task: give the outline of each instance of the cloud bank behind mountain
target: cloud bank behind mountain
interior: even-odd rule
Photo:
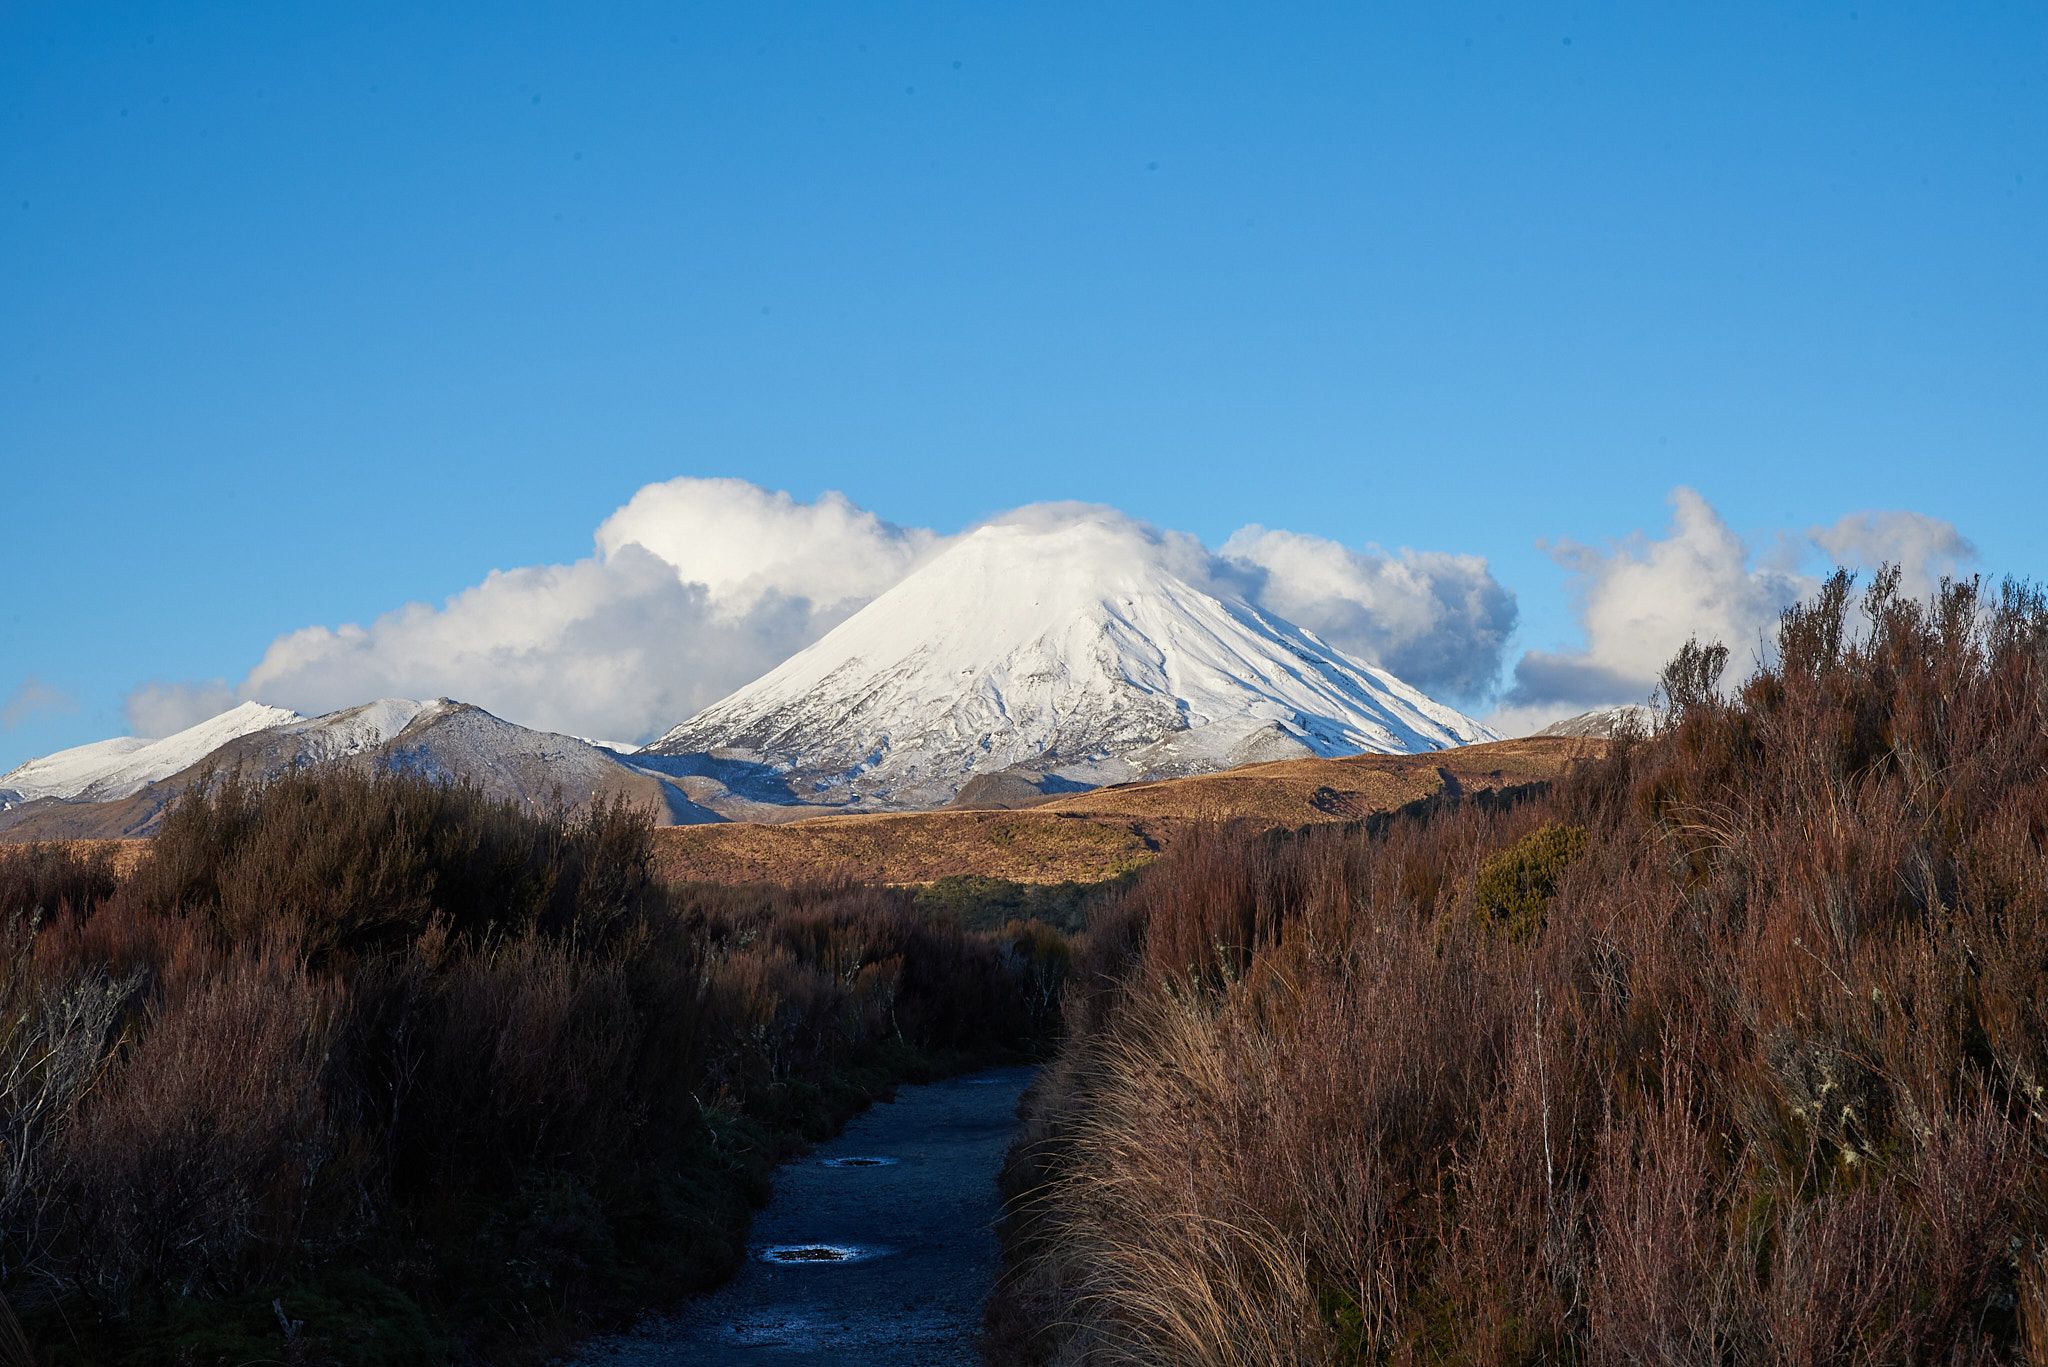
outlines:
[[[766,671],[855,612],[950,540],[932,529],[894,525],[833,492],[807,503],[741,480],[685,478],[646,486],[595,530],[592,555],[571,563],[498,570],[439,605],[408,603],[365,624],[315,625],[278,637],[240,683],[150,681],[129,694],[128,716],[138,734],[163,734],[252,697],[312,714],[383,696],[458,696],[528,726],[608,739],[647,739]],[[1426,690],[1458,696],[1482,696],[1496,679],[1517,612],[1513,596],[1478,557],[1349,547],[1303,534],[1247,526],[1216,553],[1184,534],[1164,533],[1148,544],[1177,558],[1176,569],[1310,628]],[[1049,504],[1020,512],[1052,519],[1099,514],[1081,505]]]
[[[145,682],[130,693],[125,709],[136,735],[164,735],[251,698],[313,714],[385,696],[461,698],[527,726],[611,740],[645,741],[780,663],[858,610],[952,540],[937,530],[894,524],[832,492],[808,503],[739,479],[681,478],[646,486],[594,530],[592,555],[572,562],[498,570],[440,604],[406,603],[366,624],[314,625],[278,637],[241,681]],[[1180,575],[1307,627],[1336,645],[1468,710],[1496,702],[1491,724],[1511,734],[1598,704],[1643,700],[1668,655],[1691,634],[1728,641],[1740,661],[1766,642],[1777,613],[1818,583],[1800,568],[1817,557],[1866,567],[1889,559],[1905,565],[1907,588],[1920,593],[1974,552],[1951,524],[1910,512],[1860,513],[1752,548],[1695,491],[1678,489],[1665,536],[1631,535],[1602,549],[1563,540],[1547,548],[1570,573],[1582,645],[1528,651],[1505,669],[1519,614],[1515,597],[1480,555],[1356,545],[1250,524],[1213,550],[1189,535],[1149,527],[1139,540]],[[1044,504],[1002,515],[1042,520],[1105,515],[1089,505]]]

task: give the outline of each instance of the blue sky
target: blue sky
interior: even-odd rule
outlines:
[[[2048,9],[2022,5],[853,6],[53,4],[0,7],[0,501],[11,527],[0,604],[0,765],[127,729],[121,703],[144,680],[241,680],[280,634],[442,601],[501,569],[589,557],[594,528],[647,483],[730,475],[809,501],[832,489],[888,520],[945,532],[1033,500],[1097,501],[1216,544],[1249,522],[1344,543],[1481,555],[1520,608],[1505,677],[1522,653],[1583,649],[1586,584],[1538,543],[1663,535],[1684,485],[1754,549],[1860,510],[1912,510],[1969,538],[1978,571],[2040,576],[2048,406]]]

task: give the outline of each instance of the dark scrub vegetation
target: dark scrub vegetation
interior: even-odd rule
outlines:
[[[1069,1032],[1035,1090],[1011,1166],[1013,1270],[989,1317],[1001,1360],[1075,1363],[2000,1363],[2048,1361],[2048,610],[2031,588],[1946,584],[1929,603],[1904,600],[1888,571],[1859,599],[1845,575],[1782,618],[1778,661],[1721,695],[1725,650],[1693,644],[1666,671],[1669,725],[1629,737],[1519,804],[1445,806],[1369,826],[1277,836],[1216,829],[1148,869],[1092,926],[1064,1004]]]
[[[175,811],[129,878],[89,846],[0,846],[0,1290],[46,1362],[524,1362],[731,1273],[773,1162],[824,1136],[895,1083],[1030,1052],[1056,1024],[1065,941],[1033,923],[985,936],[917,911],[906,892],[853,885],[789,888],[666,887],[652,879],[648,820],[624,805],[537,813],[418,777],[312,772],[256,788],[221,775]]]
[[[1068,881],[1056,884],[1027,884],[975,874],[951,875],[924,885],[913,894],[914,904],[929,915],[948,917],[968,930],[998,930],[1013,922],[1037,922],[1071,936],[1085,930],[1095,911],[1129,887],[1136,874],[1126,873],[1097,882],[1087,883]]]

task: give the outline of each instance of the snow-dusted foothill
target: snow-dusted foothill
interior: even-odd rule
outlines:
[[[1488,728],[1298,626],[1254,606],[1216,571],[1217,561],[1190,538],[1159,531],[1107,510],[1030,509],[968,532],[805,651],[676,727],[627,762],[715,779],[733,791],[761,800],[902,810],[944,804],[975,776],[1019,768],[1086,785],[1204,772],[1267,759],[1426,751],[1497,738]]]
[[[247,702],[183,730],[159,739],[119,737],[83,745],[29,761],[0,776],[0,798],[10,805],[45,798],[73,801],[103,801],[122,798],[195,764],[224,744],[250,732],[303,720],[295,711],[254,702]]]
[[[1595,709],[1553,722],[1533,733],[1539,736],[1552,736],[1602,738],[1613,736],[1618,728],[1626,724],[1633,725],[1646,735],[1654,731],[1666,719],[1663,712],[1643,704],[1624,704]]]
[[[520,727],[472,705],[445,698],[424,704],[403,730],[373,751],[375,763],[441,780],[475,782],[494,797],[545,807],[558,798],[573,807],[617,795],[653,808],[661,824],[716,820],[714,813],[696,808],[676,785],[624,763],[613,751],[571,736]]]
[[[310,765],[348,764],[361,768],[388,768],[477,784],[495,798],[539,807],[561,801],[573,807],[616,796],[652,809],[659,824],[718,821],[718,815],[692,802],[682,784],[625,763],[612,751],[573,737],[523,728],[466,703],[444,698],[426,702],[388,698],[307,719],[284,709],[245,705],[162,742],[105,741],[34,763],[43,779],[38,789],[8,799],[0,825],[18,839],[150,834],[170,803],[208,767],[262,782]],[[105,755],[128,761],[117,773],[106,768]],[[268,714],[270,724],[247,729],[246,721]],[[48,782],[51,774],[72,780],[60,788]]]

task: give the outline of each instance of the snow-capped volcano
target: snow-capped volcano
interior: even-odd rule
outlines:
[[[1153,531],[1111,512],[1033,510],[968,532],[812,646],[674,729],[627,762],[714,775],[750,795],[780,801],[904,809],[944,803],[972,777],[1014,768],[1086,785],[1213,770],[1262,759],[1424,751],[1496,738],[1484,726],[1211,581],[1209,555],[1191,540]]]

